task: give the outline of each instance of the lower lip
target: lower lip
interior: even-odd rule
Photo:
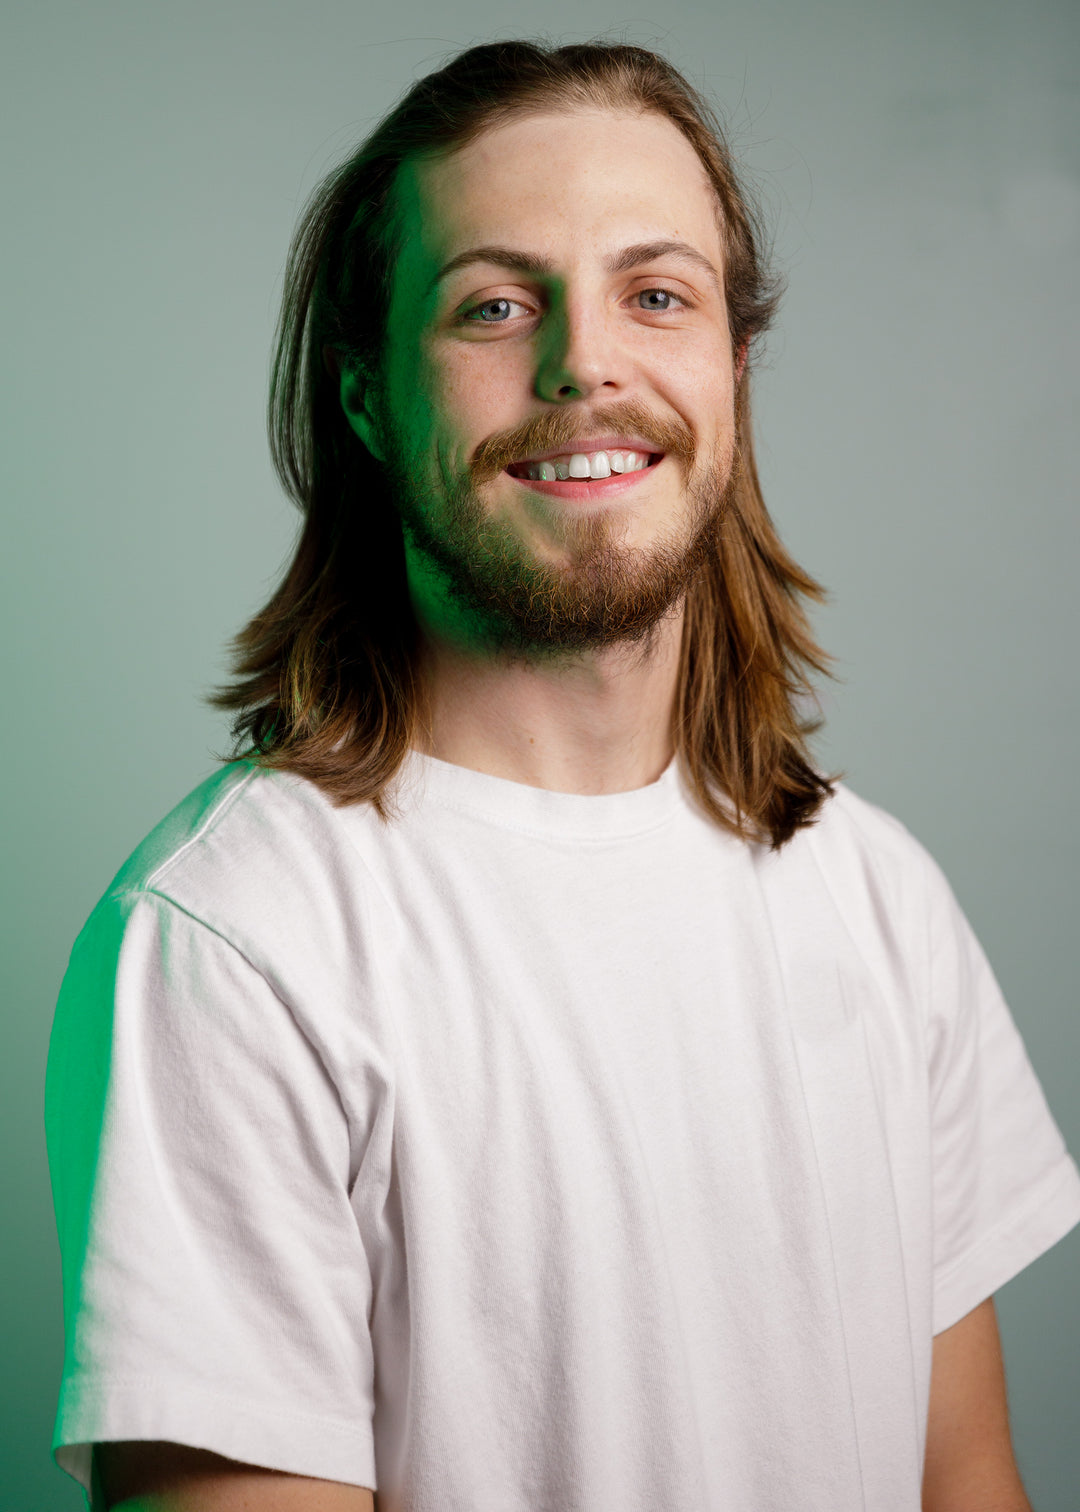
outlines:
[[[605,501],[632,488],[642,480],[656,471],[665,458],[661,457],[645,468],[621,474],[612,474],[609,478],[596,480],[576,479],[545,481],[517,477],[507,473],[512,480],[532,490],[545,494],[568,499]]]

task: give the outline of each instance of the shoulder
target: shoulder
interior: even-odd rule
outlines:
[[[251,882],[260,874],[248,870],[248,862],[310,846],[327,827],[330,803],[313,783],[290,775],[268,771],[246,760],[228,764],[204,780],[174,807],[134,850],[111,883],[109,893],[179,888],[198,883],[210,883],[214,877],[247,875]]]
[[[203,781],[154,827],[121,867],[91,916],[125,917],[142,908],[177,910],[236,946],[253,961],[267,958],[276,943],[309,936],[319,920],[352,909],[364,872],[351,832],[358,827],[310,781],[241,761],[227,765]]]
[[[957,905],[945,876],[927,849],[896,816],[862,797],[844,784],[839,784],[823,806],[818,821],[798,836],[806,857],[824,881],[839,909],[855,928],[885,934],[921,952],[928,947],[928,933],[935,919],[952,914]]]
[[[810,831],[819,844],[834,847],[856,847],[866,854],[875,856],[881,864],[891,868],[920,867],[928,857],[926,850],[901,820],[878,805],[859,795],[844,783],[837,783],[833,794],[823,805],[819,822]]]

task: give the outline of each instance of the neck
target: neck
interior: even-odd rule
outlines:
[[[421,679],[427,703],[416,748],[441,760],[535,787],[580,794],[602,794],[636,789],[656,781],[674,755],[673,729],[683,616],[683,605],[659,623],[649,642],[557,657],[508,659],[467,649],[422,627]]]

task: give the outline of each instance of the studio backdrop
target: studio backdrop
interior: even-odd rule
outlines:
[[[127,853],[229,747],[225,720],[200,701],[226,674],[227,641],[263,601],[292,545],[297,522],[270,470],[264,428],[267,367],[286,250],[305,195],[413,80],[468,43],[509,35],[628,40],[659,49],[716,102],[770,227],[788,289],[753,381],[764,493],[788,547],[832,594],[814,622],[838,677],[822,689],[821,764],[903,820],[943,865],[991,960],[1068,1145],[1080,1152],[1080,1044],[1075,947],[1078,880],[1076,647],[1078,255],[1080,251],[1080,9],[1068,0],[912,0],[900,7],[859,0],[668,0],[650,9],[589,0],[344,3],[340,0],[43,1],[9,9],[0,50],[5,278],[3,501],[3,1090],[3,1509],[68,1512],[81,1496],[49,1459],[62,1353],[60,1272],[44,1146],[42,1087],[52,1010],[74,936]],[[1038,1512],[1074,1512],[1080,1480],[1080,1232],[1076,1231],[998,1294],[1018,1458]]]

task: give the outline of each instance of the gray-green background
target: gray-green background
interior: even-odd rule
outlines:
[[[1071,0],[917,0],[894,6],[854,0],[674,0],[635,10],[595,0],[348,3],[39,2],[9,8],[2,48],[4,304],[3,584],[3,1289],[1,1506],[25,1512],[62,1512],[82,1502],[48,1457],[62,1344],[58,1259],[42,1137],[42,1076],[53,1003],[74,935],[120,862],[146,831],[211,768],[227,732],[198,696],[223,675],[225,642],[264,597],[291,545],[295,522],[270,473],[262,428],[267,359],[285,250],[303,196],[408,83],[462,45],[504,34],[610,35],[659,47],[719,100],[769,211],[790,290],[755,385],[766,494],[789,545],[834,594],[816,624],[844,679],[827,693],[823,759],[908,824],[942,862],[991,957],[1070,1149],[1080,1151],[1075,954],[1078,867],[1076,653],[1078,251],[1080,247],[1079,10]],[[1037,1512],[1075,1512],[1080,1482],[1079,1231],[999,1293],[1018,1453]]]

